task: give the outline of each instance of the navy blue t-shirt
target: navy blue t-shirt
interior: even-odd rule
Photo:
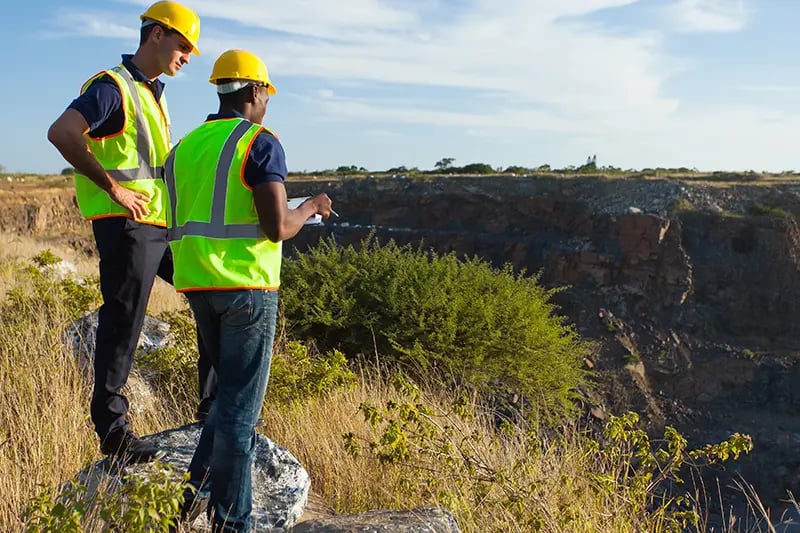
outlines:
[[[102,76],[93,82],[82,95],[72,101],[68,107],[77,111],[82,115],[89,125],[89,136],[93,138],[100,138],[120,132],[124,125],[124,113],[120,89],[114,80],[108,76]],[[159,101],[164,89],[164,83],[158,79],[150,81],[132,61],[132,55],[125,53],[122,57],[122,63],[131,74],[136,81],[144,82],[149,86],[155,97],[156,101]]]
[[[244,167],[244,180],[251,188],[263,183],[274,182],[283,183],[288,173],[285,158],[285,152],[279,140],[267,131],[262,131],[255,139]],[[207,117],[206,121],[235,118],[244,118],[240,113],[232,111],[219,114],[212,114]]]

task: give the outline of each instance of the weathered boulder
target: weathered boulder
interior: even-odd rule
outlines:
[[[86,315],[71,323],[62,334],[62,343],[71,349],[81,368],[91,375],[93,371],[93,363],[98,316],[96,312]],[[140,413],[157,408],[153,391],[147,380],[147,376],[142,374],[141,370],[135,366],[131,370],[126,386],[123,391],[130,400],[130,411],[134,413]],[[170,325],[166,322],[147,316],[138,342],[137,354],[150,352],[168,346]]]
[[[303,512],[308,496],[310,480],[307,472],[290,452],[259,433],[257,440],[252,470],[253,496],[253,516],[257,531],[279,532],[291,527]],[[201,432],[201,424],[191,424],[141,438],[167,452],[162,461],[171,465],[180,473],[187,470]],[[78,481],[88,487],[90,500],[101,486],[105,491],[119,486],[125,476],[143,472],[147,467],[141,464],[131,464],[120,467],[105,459],[87,466],[78,476]],[[191,525],[194,531],[210,531],[210,524],[202,512]]]
[[[451,513],[445,509],[434,507],[422,507],[409,510],[391,510],[371,511],[350,515],[343,515],[311,520],[303,522],[291,529],[292,533],[348,533],[352,532],[367,533],[459,533],[460,529]]]

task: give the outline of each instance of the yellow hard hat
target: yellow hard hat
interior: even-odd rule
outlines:
[[[200,50],[196,47],[200,32],[200,20],[198,15],[191,9],[177,2],[166,0],[153,3],[140,17],[142,21],[150,20],[158,22],[171,29],[176,31],[189,41],[193,48],[193,52],[197,55],[200,55]]]
[[[263,61],[256,55],[244,50],[236,49],[232,49],[222,53],[214,63],[209,81],[217,85],[219,80],[242,80],[260,82],[268,85],[268,95],[275,95],[277,91],[270,80],[267,68]]]

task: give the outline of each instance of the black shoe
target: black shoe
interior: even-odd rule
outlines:
[[[110,433],[102,440],[100,447],[102,453],[106,455],[110,455],[128,462],[135,463],[149,462],[160,458],[164,456],[164,452],[140,439],[130,431],[124,430],[118,430]]]

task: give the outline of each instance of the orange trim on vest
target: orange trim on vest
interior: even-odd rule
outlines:
[[[242,185],[248,190],[252,191],[253,189],[250,185],[246,183],[244,176],[244,170],[247,160],[248,159],[253,145],[256,139],[260,135],[265,131],[263,127],[261,127],[259,132],[255,135],[251,139],[246,151],[245,156],[242,161],[239,175]]]
[[[279,288],[279,286],[264,287],[262,286],[242,286],[238,287],[211,287],[191,288],[179,289],[175,291],[181,293],[189,292],[212,291],[224,291],[247,290],[256,290],[277,291]]]

